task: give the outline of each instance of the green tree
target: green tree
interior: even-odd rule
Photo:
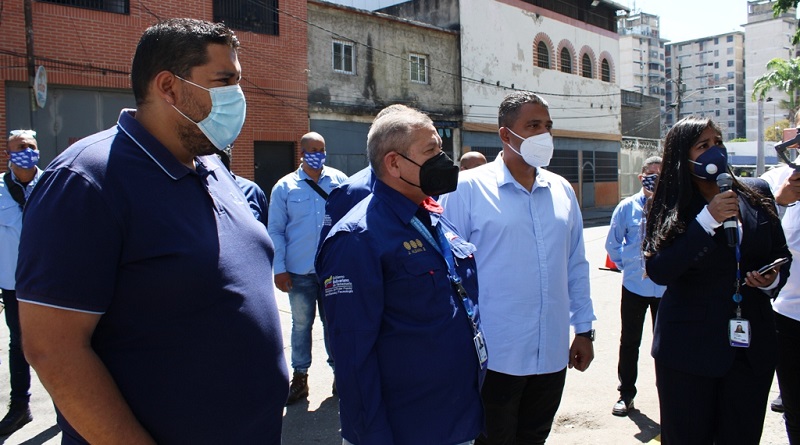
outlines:
[[[783,13],[787,12],[789,9],[796,8],[800,0],[778,0],[773,6],[774,17],[777,17]],[[792,40],[793,45],[797,45],[800,41],[800,28],[797,29]]]
[[[767,127],[764,134],[765,135],[764,140],[769,141],[779,142],[783,140],[783,129],[789,128],[790,124],[788,120],[782,119],[777,121],[774,125]]]
[[[761,76],[754,81],[752,99],[764,99],[769,91],[773,89],[784,92],[788,95],[789,99],[780,101],[778,108],[790,110],[790,118],[793,118],[798,109],[798,93],[800,93],[800,58],[796,58],[787,60],[779,58],[771,59],[765,67],[770,71]]]

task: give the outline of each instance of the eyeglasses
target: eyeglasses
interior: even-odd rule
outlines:
[[[24,136],[35,138],[37,134],[35,130],[26,130],[22,129],[24,130],[13,130],[9,132],[10,137],[17,137],[21,136],[26,137]]]

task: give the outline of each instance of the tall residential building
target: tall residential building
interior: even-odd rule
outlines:
[[[667,80],[666,103],[666,129],[670,128],[681,118],[693,115],[712,118],[722,129],[723,138],[727,140],[745,137],[745,108],[744,33],[739,31],[668,44],[666,48],[666,68]]]
[[[765,68],[769,61],[775,58],[789,59],[797,56],[797,49],[790,43],[797,28],[796,9],[792,8],[778,17],[774,17],[772,6],[777,2],[768,0],[747,1],[748,15],[748,22],[744,25],[748,42],[745,56],[747,63],[745,75],[746,79],[745,95],[747,115],[747,139],[753,141],[758,140],[758,103],[752,99],[753,84],[756,79],[769,71]],[[787,100],[788,96],[783,92],[773,89],[766,95],[773,100],[767,99],[763,104],[763,129],[774,126],[777,121],[790,118],[788,110],[780,108],[781,101]]]
[[[648,14],[640,11],[624,16],[620,16],[617,21],[618,25],[620,53],[620,71],[619,84],[623,90],[634,91],[647,96],[658,98],[663,108],[665,101],[666,88],[665,81],[665,44],[669,41],[660,37],[660,20],[659,16]]]

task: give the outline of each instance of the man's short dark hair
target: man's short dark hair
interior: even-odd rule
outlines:
[[[524,105],[529,103],[542,105],[544,108],[549,110],[549,105],[545,100],[535,93],[527,91],[518,91],[510,93],[506,96],[500,105],[498,115],[498,121],[499,127],[509,127],[518,118],[520,108]]]
[[[238,40],[232,31],[225,24],[185,18],[176,18],[157,23],[146,30],[140,39],[132,62],[131,79],[133,91],[137,106],[145,102],[149,84],[161,71],[169,71],[181,77],[188,77],[191,69],[208,62],[207,46],[212,43],[226,45],[234,49],[240,48]]]

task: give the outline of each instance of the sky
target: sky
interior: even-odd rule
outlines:
[[[677,42],[726,33],[733,31],[744,31],[741,25],[747,22],[747,0],[613,0],[617,3],[642,12],[660,16],[661,37],[672,42]]]
[[[744,31],[741,25],[747,22],[747,0],[612,0],[617,3],[646,13],[660,16],[661,37],[673,42],[677,42],[726,33],[733,31]],[[391,5],[400,0],[328,0],[349,6],[364,9],[374,9]]]

